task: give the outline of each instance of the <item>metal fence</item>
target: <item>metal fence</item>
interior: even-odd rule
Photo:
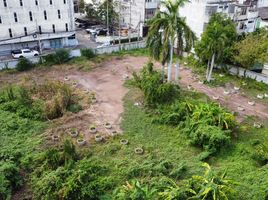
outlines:
[[[108,54],[114,52],[118,52],[124,50],[129,50],[141,48],[145,48],[145,44],[146,45],[144,41],[137,41],[139,42],[125,43],[120,45],[116,45],[99,48],[93,49],[96,54],[103,54],[107,53]],[[18,62],[18,59],[9,59],[11,60],[0,61],[0,70],[5,69],[10,69],[15,68]],[[80,57],[81,55],[80,49],[75,49],[70,51],[70,56],[73,57]],[[40,57],[32,57],[34,58],[29,58],[30,61],[34,63],[38,63],[40,59]]]

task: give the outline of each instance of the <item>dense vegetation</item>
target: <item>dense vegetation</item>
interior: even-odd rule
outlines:
[[[18,86],[12,85],[3,88],[0,93],[0,128],[1,126],[0,135],[1,146],[0,155],[0,172],[1,188],[0,192],[2,199],[10,199],[12,189],[17,189],[22,186],[24,177],[22,175],[32,168],[33,160],[38,151],[34,151],[40,144],[41,141],[40,134],[46,126],[46,120],[57,118],[63,115],[71,105],[78,104],[77,99],[73,98],[71,89],[65,84],[58,82],[51,82],[47,82],[42,84],[33,83],[29,85]]]
[[[30,186],[33,199],[185,199],[189,198],[198,199],[212,199],[215,194],[221,200],[225,194],[229,199],[264,199],[267,194],[267,144],[263,141],[267,140],[267,129],[256,129],[252,127],[252,119],[248,119],[238,129],[233,115],[218,105],[209,101],[207,97],[197,93],[182,90],[177,86],[164,82],[160,72],[154,70],[152,64],[149,64],[129,82],[130,92],[125,100],[125,111],[122,124],[124,135],[109,139],[104,143],[96,143],[81,151],[68,140],[64,142],[63,147],[57,146],[48,149],[41,145],[45,142],[40,136],[47,124],[46,119],[62,116],[68,109],[69,101],[72,105],[77,103],[72,94],[70,99],[68,87],[58,82],[9,87],[2,90],[0,106],[1,142],[1,165],[0,170],[1,198],[9,200],[12,190],[16,191],[26,183]],[[140,146],[144,151],[143,155],[137,155],[133,150]],[[55,115],[47,115],[46,109],[57,111]],[[120,144],[120,139],[128,139],[129,145]],[[203,174],[203,161],[209,162],[210,166],[205,164],[205,174]],[[144,102],[142,106],[133,105],[137,101]],[[48,108],[45,101],[50,103]]]

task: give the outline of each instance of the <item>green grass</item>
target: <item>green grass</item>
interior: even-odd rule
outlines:
[[[29,156],[35,149],[37,147],[41,144],[41,140],[40,134],[46,126],[45,122],[36,121],[19,117],[16,114],[1,110],[0,117],[0,145],[1,147],[0,152],[2,156],[8,154],[9,156],[15,154],[21,154],[23,159],[24,156]]]
[[[187,178],[192,175],[202,173],[201,161],[199,161],[198,157],[202,150],[189,145],[187,139],[181,134],[179,129],[175,127],[155,124],[152,123],[152,118],[148,115],[144,109],[134,106],[133,96],[137,96],[137,89],[131,89],[125,100],[125,111],[123,118],[122,127],[124,131],[124,135],[110,140],[103,144],[97,144],[93,145],[91,153],[93,159],[99,160],[104,165],[110,169],[111,176],[114,177],[114,181],[115,187],[122,185],[126,181],[134,178],[144,182],[158,181],[161,176],[168,176],[172,177],[172,173],[178,168],[183,165],[187,169],[179,174],[178,178]],[[215,170],[220,173],[227,171],[228,177],[233,179],[240,184],[235,188],[239,191],[240,199],[247,200],[260,200],[264,198],[268,182],[268,166],[259,166],[257,162],[252,159],[251,154],[253,149],[252,142],[255,138],[263,141],[268,139],[268,128],[266,124],[264,129],[258,129],[252,128],[252,119],[244,122],[244,127],[238,137],[232,139],[232,145],[222,151],[216,156],[209,159],[208,161]],[[145,151],[144,155],[136,155],[133,150],[137,147],[142,147]],[[129,139],[129,145],[123,146],[119,144],[120,138]],[[171,164],[170,169],[165,169],[161,164],[166,162]]]
[[[248,78],[240,77],[227,73],[225,69],[214,69],[212,75],[213,79],[210,83],[206,83],[208,86],[213,87],[225,87],[227,84],[236,86],[241,88],[240,94],[241,92],[243,96],[247,96],[252,98],[256,98],[258,94],[261,94],[268,93],[268,84],[266,84],[262,82],[257,82],[256,80]],[[196,61],[192,58],[184,58],[183,57],[182,62],[187,62],[187,66],[189,66],[194,74],[198,75],[201,80],[205,80],[206,68],[206,66],[202,66]],[[261,100],[258,99],[258,101],[263,103],[268,104],[268,98],[265,98]],[[219,75],[221,74],[225,75],[222,77]]]

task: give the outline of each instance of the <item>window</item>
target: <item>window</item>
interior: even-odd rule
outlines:
[[[11,39],[13,37],[11,28],[9,28],[9,33]]]
[[[59,9],[58,12],[58,19],[61,19],[61,13]]]
[[[20,0],[20,6],[23,6],[23,2],[24,1]]]
[[[35,5],[38,5],[38,0],[35,0]]]
[[[27,27],[24,27],[24,33],[26,37],[28,35],[27,31]]]
[[[6,0],[3,0],[4,7],[7,7],[7,3]]]
[[[66,0],[63,0],[63,3],[66,4]]]
[[[50,0],[50,5],[52,5],[52,0]]]
[[[65,24],[66,32],[68,32],[68,23]]]
[[[0,24],[2,24],[2,20],[0,15]]]
[[[30,21],[34,21],[33,20],[32,12],[30,10],[29,15]]]
[[[44,19],[47,20],[47,13],[45,9],[44,14]]]
[[[18,22],[17,14],[18,13],[14,12],[14,21],[17,22]]]
[[[38,27],[39,31],[39,34],[42,34],[42,27],[40,26]]]
[[[54,24],[52,25],[53,33],[55,33],[55,25]]]

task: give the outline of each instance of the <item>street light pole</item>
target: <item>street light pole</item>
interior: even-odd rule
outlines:
[[[107,36],[109,36],[109,0],[107,0]]]
[[[129,28],[128,32],[129,40],[129,44],[131,41],[131,0],[129,0]]]

